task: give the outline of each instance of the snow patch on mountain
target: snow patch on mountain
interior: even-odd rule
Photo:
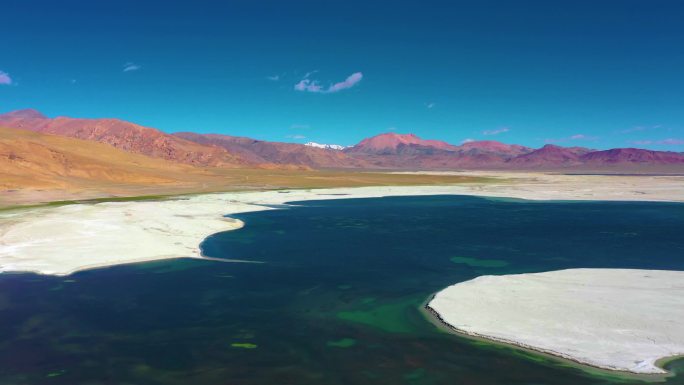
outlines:
[[[304,145],[311,147],[326,149],[335,150],[342,150],[348,147],[344,146],[335,144],[322,144],[314,142],[308,142]]]

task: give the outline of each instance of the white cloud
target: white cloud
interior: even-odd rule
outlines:
[[[562,143],[570,141],[596,141],[600,139],[596,136],[591,136],[583,134],[575,134],[567,137],[557,138],[549,138],[543,139],[544,142],[549,144],[558,143]]]
[[[594,136],[590,136],[582,134],[576,134],[569,137],[570,140],[584,140],[593,141],[598,139],[598,137]]]
[[[684,140],[682,139],[669,138],[658,142],[660,143],[658,144],[671,145],[684,145]]]
[[[305,139],[306,137],[306,136],[299,134],[296,134],[292,135],[288,135],[285,137],[292,139]]]
[[[327,92],[337,92],[354,86],[363,79],[363,75],[361,72],[356,72],[347,77],[344,81],[333,84],[328,90]]]
[[[303,79],[307,79],[308,78],[312,75],[319,72],[319,70],[314,70],[309,72],[308,72],[304,75]]]
[[[430,103],[426,103],[425,105],[427,109],[431,109],[435,107],[436,105],[436,103],[432,102],[428,102]]]
[[[475,142],[475,139],[469,138],[463,140],[462,139],[461,144],[472,143],[470,142]]]
[[[482,132],[485,135],[497,135],[503,133],[509,132],[510,130],[511,129],[507,127],[503,127],[498,129],[492,130],[486,130]]]
[[[5,72],[0,70],[0,85],[11,85],[13,82],[9,74]]]
[[[629,143],[636,145],[671,145],[669,146],[676,145],[684,145],[684,139],[668,138],[667,139],[659,140],[640,140],[630,141]]]
[[[267,79],[273,81],[279,81],[280,79],[280,75],[274,75],[272,76],[268,76]]]
[[[309,78],[315,71],[306,74],[304,78],[294,85],[294,89],[298,91],[317,93],[335,93],[352,87],[359,83],[363,79],[363,74],[359,72],[354,73],[349,76],[343,81],[332,84],[326,88],[320,85],[320,83],[316,80],[312,80]]]
[[[289,127],[292,129],[308,129],[311,127],[307,124],[293,124]]]
[[[637,126],[619,131],[620,133],[625,134],[649,130],[658,129],[662,127],[662,125],[658,124],[654,125],[646,126]]]
[[[128,72],[141,70],[142,66],[131,62],[127,62],[129,63],[124,64],[123,72]]]
[[[301,81],[296,84],[295,83],[294,89],[298,91],[303,91],[316,93],[321,92],[323,92],[323,88],[316,81],[312,81],[308,79],[302,79]]]

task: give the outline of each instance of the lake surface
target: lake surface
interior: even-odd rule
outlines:
[[[481,275],[544,271],[578,267],[610,267],[684,270],[684,204],[660,203],[559,202],[547,203],[455,196],[432,196],[299,202],[292,208],[237,215],[247,223],[243,229],[213,235],[202,244],[206,256],[264,262],[256,264],[177,260],[123,266],[83,272],[67,277],[47,277],[30,274],[0,274],[0,384],[136,384],[260,384],[394,384],[607,384],[640,382],[600,372],[590,373],[561,360],[444,333],[427,320],[420,308],[430,295],[446,286]],[[684,359],[667,366],[680,374],[667,380],[668,384],[684,384]]]

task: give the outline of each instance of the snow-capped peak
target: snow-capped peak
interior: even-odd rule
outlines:
[[[346,148],[346,146],[339,145],[333,144],[321,144],[314,142],[308,142],[304,144],[307,146],[318,148],[336,150],[342,150]]]

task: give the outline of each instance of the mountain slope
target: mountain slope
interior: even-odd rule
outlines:
[[[93,187],[93,182],[102,185],[132,185],[171,184],[179,182],[189,172],[193,172],[193,167],[141,155],[128,153],[103,144],[77,139],[8,128],[0,128],[0,189],[32,188],[60,188],[69,189],[84,186]]]
[[[495,141],[471,141],[463,144],[457,147],[457,153],[471,156],[485,154],[495,156],[506,160],[529,153],[534,149],[519,145],[511,145]]]
[[[199,134],[187,132],[174,133],[175,136],[204,145],[217,146],[252,162],[286,165],[303,166],[313,168],[363,168],[369,166],[364,161],[351,157],[342,151],[331,149],[308,146],[301,144],[262,141],[249,138],[214,134]]]
[[[676,171],[684,165],[684,153],[659,151],[631,148],[622,148],[600,151],[579,147],[562,147],[550,144],[538,149],[492,141],[475,141],[456,146],[444,142],[432,140],[424,140],[412,134],[404,135],[392,133],[379,135],[363,140],[358,144],[342,151],[379,168],[414,169],[500,169],[517,170],[536,169],[559,170],[563,169],[586,170],[609,170],[628,171],[651,170]]]
[[[684,153],[657,151],[633,148],[620,148],[607,150],[590,152],[583,155],[580,159],[585,163],[591,165],[597,164],[602,165],[630,164],[669,165],[684,164]]]
[[[421,150],[430,151],[454,151],[456,147],[445,142],[434,140],[424,140],[413,134],[407,134],[385,133],[365,139],[356,145],[346,149],[345,152],[352,154],[359,154],[357,153],[379,155],[398,154],[410,152],[415,153]]]
[[[355,146],[342,150],[346,153],[364,160],[375,167],[406,169],[444,169],[467,168],[500,168],[509,160],[516,156],[532,151],[532,149],[517,145],[510,145],[493,141],[479,141],[467,143],[459,146],[436,140],[424,140],[412,134],[404,134],[389,133],[375,136],[364,140]]]
[[[594,151],[587,148],[579,147],[562,147],[550,144],[544,145],[544,147],[516,157],[510,161],[511,164],[520,166],[537,167],[562,166],[569,166],[582,164],[581,156]]]
[[[125,151],[192,165],[232,167],[249,164],[250,163],[223,149],[210,146],[204,146],[167,134],[155,129],[116,119],[79,119],[64,117],[50,119],[34,110],[21,110],[0,115],[0,126],[28,130],[42,133],[59,135],[103,143]]]

